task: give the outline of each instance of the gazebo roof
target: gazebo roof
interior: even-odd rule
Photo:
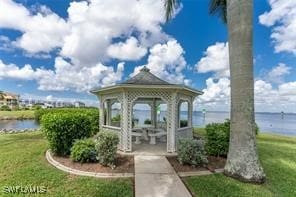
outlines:
[[[159,78],[153,74],[152,74],[148,68],[144,67],[143,67],[138,74],[137,74],[131,78],[125,81],[115,85],[91,90],[90,92],[94,94],[98,93],[102,93],[106,91],[118,89],[116,88],[146,88],[161,89],[165,88],[166,89],[180,89],[189,91],[192,93],[199,95],[203,94],[203,92],[184,85],[178,84],[172,84]]]
[[[144,67],[143,67],[138,74],[127,80],[121,83],[122,84],[132,84],[149,85],[168,85],[169,83],[159,78],[152,74],[148,68]]]

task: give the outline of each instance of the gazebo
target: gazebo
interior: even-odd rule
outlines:
[[[192,118],[193,108],[193,102],[195,97],[202,94],[202,92],[184,85],[171,84],[153,75],[148,68],[143,67],[138,74],[123,82],[112,86],[92,90],[91,93],[92,93],[98,96],[100,103],[100,129],[101,129],[117,133],[119,137],[119,150],[126,152],[132,152],[134,144],[141,145],[142,141],[146,140],[147,145],[150,136],[150,142],[151,146],[158,143],[158,140],[166,143],[166,152],[172,153],[176,151],[177,142],[179,138],[192,138],[193,134]],[[145,103],[149,105],[151,110],[151,119],[148,125],[139,125],[134,117],[133,108],[138,103]],[[181,120],[183,110],[185,111],[183,115],[186,120]],[[114,111],[119,112],[115,118]],[[180,106],[185,106],[185,110]],[[162,110],[160,105],[164,106]],[[162,120],[160,114],[162,114]]]

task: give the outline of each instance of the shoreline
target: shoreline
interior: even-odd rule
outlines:
[[[33,120],[36,118],[32,117],[20,117],[16,116],[16,117],[7,116],[5,117],[0,117],[0,120]]]
[[[0,134],[15,134],[20,133],[35,132],[40,131],[40,128],[36,128],[38,129],[22,129],[18,130],[14,129],[0,129]]]

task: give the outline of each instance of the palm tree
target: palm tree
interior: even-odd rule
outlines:
[[[254,90],[253,67],[253,54],[252,50],[253,44],[253,0],[211,0],[209,10],[210,14],[218,14],[222,20],[226,23],[228,28],[229,42],[230,75],[231,87],[231,129],[229,150],[226,165],[224,169],[224,174],[231,177],[236,178],[242,181],[249,182],[262,183],[266,178],[259,160],[257,151],[255,129],[254,106]],[[166,16],[167,20],[171,18],[177,5],[178,7],[176,0],[165,0]]]

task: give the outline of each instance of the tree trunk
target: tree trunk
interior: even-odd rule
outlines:
[[[253,42],[253,37],[252,33],[253,29],[253,0],[227,0],[227,19],[229,38],[230,77],[231,83],[231,122],[230,145],[226,165],[224,170],[224,174],[231,177],[236,178],[242,181],[260,183],[264,182],[265,176],[257,154],[255,127],[254,112],[254,90],[253,67],[253,56],[252,52]]]

